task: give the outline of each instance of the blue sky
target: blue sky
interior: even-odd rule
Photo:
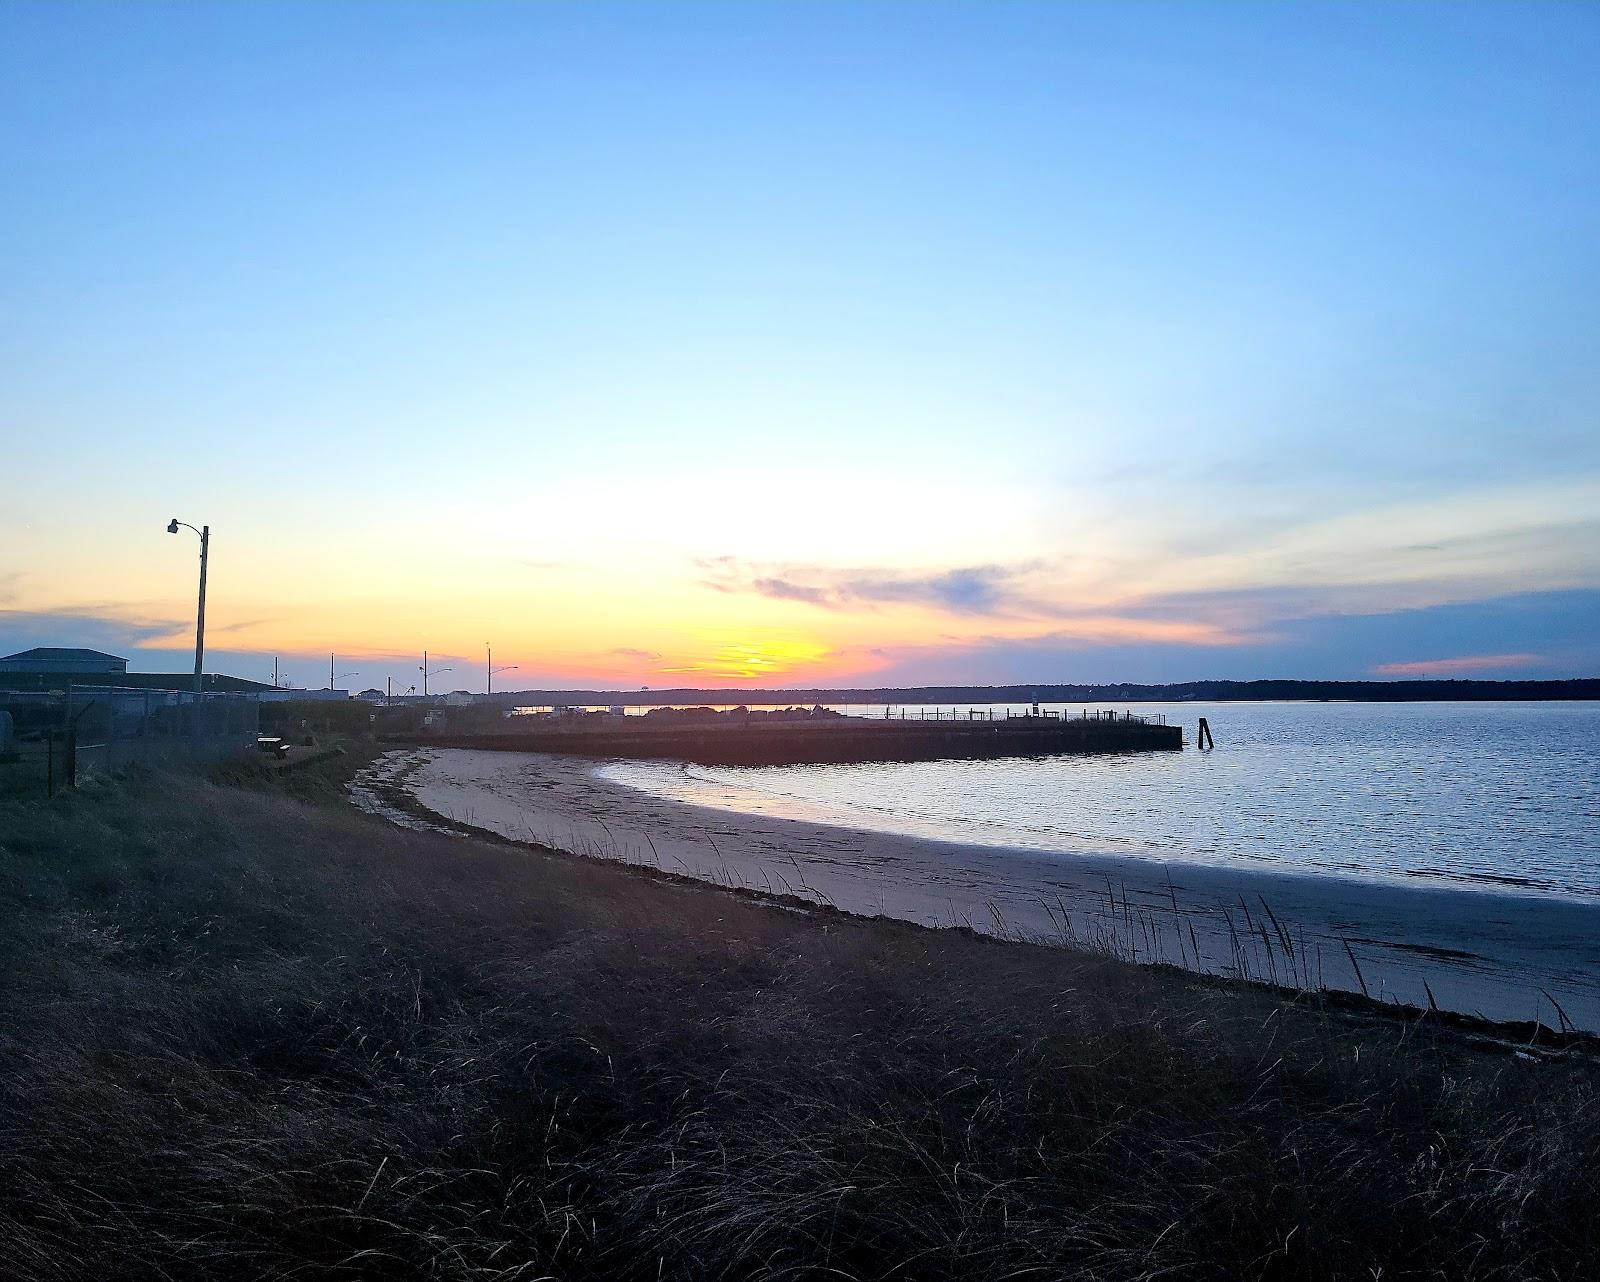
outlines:
[[[1433,660],[1460,676],[1600,672],[1592,592],[1600,591],[1600,164],[1600,11],[1589,5],[671,5],[107,5],[0,3],[0,350],[0,646],[96,636],[137,648],[136,667],[182,666],[193,552],[160,532],[170,514],[217,527],[212,646],[221,668],[257,676],[273,654],[313,685],[335,649],[376,684],[424,648],[472,663],[486,637],[531,680],[583,682],[1178,679],[1216,675],[1357,675]]]

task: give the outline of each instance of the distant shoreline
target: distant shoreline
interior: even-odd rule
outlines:
[[[624,690],[582,689],[532,689],[497,692],[491,697],[497,703],[647,706],[667,704],[943,704],[1295,702],[1443,702],[1600,701],[1600,677],[1562,680],[1520,681],[1456,680],[1340,681],[1263,680],[1247,681],[1202,681],[1166,684],[1065,684],[859,688],[676,688]]]

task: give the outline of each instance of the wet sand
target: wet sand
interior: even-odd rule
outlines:
[[[649,866],[718,884],[824,903],[855,914],[892,917],[932,926],[962,925],[991,934],[1110,949],[1123,956],[1309,987],[1328,986],[1426,1008],[1431,996],[1442,1009],[1498,1020],[1533,1020],[1600,1032],[1600,904],[1476,890],[1413,887],[1377,882],[1152,861],[1113,854],[1054,853],[930,840],[686,805],[596,777],[600,763],[556,756],[421,747],[391,753],[363,772],[352,791],[357,803],[404,823],[428,822],[390,804],[396,792],[442,819],[578,854]]]

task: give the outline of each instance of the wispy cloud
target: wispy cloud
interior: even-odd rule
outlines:
[[[207,635],[235,633],[277,622],[278,618],[274,616],[235,621],[223,624],[215,625],[208,623],[207,628]]]
[[[909,570],[807,563],[763,563],[725,557],[699,563],[704,581],[716,590],[808,605],[840,614],[873,615],[913,609],[939,617],[940,627],[895,638],[895,621],[856,624],[879,644],[1006,645],[1109,647],[1131,644],[1253,647],[1293,644],[1316,619],[1367,618],[1497,601],[1526,593],[1584,591],[1600,587],[1599,476],[1579,475],[1558,480],[1483,487],[1416,501],[1389,500],[1324,517],[1276,509],[1264,528],[1259,519],[1205,523],[1193,537],[1156,526],[1149,531],[1113,515],[1085,535],[1069,554]],[[1478,643],[1487,658],[1551,650],[1539,636],[1514,634]],[[1395,654],[1362,654],[1358,672]],[[1335,654],[1327,662],[1350,671]]]
[[[612,655],[644,662],[652,662],[660,660],[663,656],[658,652],[645,649],[630,647],[616,647],[607,652]]]
[[[1040,609],[1025,585],[1040,568],[1037,562],[1010,565],[986,564],[927,570],[900,570],[797,565],[752,566],[729,556],[700,561],[706,585],[724,593],[749,593],[776,600],[797,601],[832,610],[871,609],[893,606],[919,606],[959,615],[989,616],[1032,613]]]
[[[1260,613],[1239,609],[1210,613],[1201,602],[1156,598],[1115,604],[1075,599],[1061,567],[1035,561],[1010,565],[993,564],[911,572],[827,567],[748,567],[732,557],[701,563],[709,575],[707,585],[725,593],[749,593],[772,599],[798,601],[832,611],[871,611],[905,606],[921,608],[945,616],[949,623],[933,644],[971,646],[1027,641],[1043,644],[1112,645],[1133,641],[1211,646],[1237,644],[1261,638]]]
[[[1376,665],[1372,670],[1376,674],[1388,676],[1435,676],[1495,670],[1528,668],[1542,666],[1545,662],[1544,656],[1532,653],[1465,656],[1416,661],[1395,662]]]
[[[96,603],[55,610],[38,611],[0,610],[0,639],[0,645],[10,645],[20,640],[27,645],[85,645],[101,649],[108,645],[129,648],[159,647],[162,639],[188,628],[191,644],[193,623],[178,620],[143,617],[123,606]]]

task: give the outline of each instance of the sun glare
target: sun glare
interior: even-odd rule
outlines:
[[[815,641],[790,639],[773,639],[754,643],[723,643],[703,655],[688,656],[677,664],[660,668],[664,672],[713,676],[721,679],[746,680],[782,678],[798,671],[811,670],[821,677],[828,660],[839,658],[838,653]]]

